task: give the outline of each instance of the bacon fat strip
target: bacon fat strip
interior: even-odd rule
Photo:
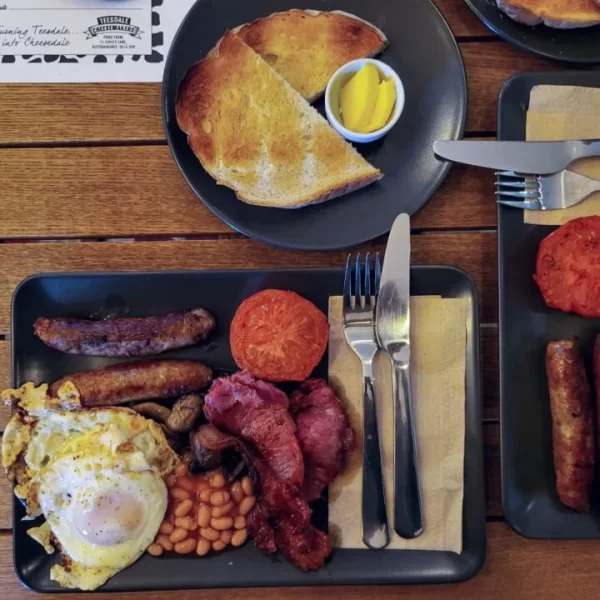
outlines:
[[[557,491],[560,499],[567,506],[581,512],[589,511],[590,506],[590,495],[594,474],[595,453],[594,446],[594,414],[590,387],[579,342],[574,339],[549,342],[546,352],[546,368],[548,380],[553,433],[553,452]]]
[[[80,372],[66,376],[50,385],[49,394],[54,397],[62,384],[72,382],[78,390],[83,407],[111,406],[136,401],[182,396],[205,388],[212,380],[212,370],[200,362],[177,360],[156,360],[114,365],[100,370]]]
[[[96,356],[121,357],[147,356],[158,354],[175,349],[193,345],[207,338],[214,329],[216,324],[213,315],[200,308],[184,312],[151,317],[106,319],[100,321],[57,317],[53,318],[41,317],[34,322],[34,333],[47,345],[55,349],[66,353]]]

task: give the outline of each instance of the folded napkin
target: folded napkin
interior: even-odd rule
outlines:
[[[548,141],[600,139],[600,88],[592,88],[569,86],[558,86],[540,85],[532,89],[527,117],[526,140],[531,141]],[[582,203],[568,209],[551,211],[524,211],[524,221],[531,224],[560,225],[576,217],[600,215],[600,193],[596,193]],[[600,158],[578,160],[569,170],[600,180]]]
[[[465,371],[467,299],[444,299],[438,296],[411,297],[411,357],[413,402],[424,517],[424,533],[414,540],[404,540],[394,533],[388,549],[444,550],[460,553],[462,548],[462,516],[464,477],[465,402]],[[345,472],[329,486],[329,530],[333,546],[340,548],[363,548],[361,511],[362,487],[362,437],[363,399],[361,362],[346,342],[343,331],[342,299],[334,296],[329,303],[330,338],[329,343],[329,383],[343,402],[357,438],[356,448],[350,455]],[[392,372],[389,358],[380,351],[375,360],[377,403],[381,426],[380,437],[383,449],[384,477],[389,522],[393,533],[393,413]]]

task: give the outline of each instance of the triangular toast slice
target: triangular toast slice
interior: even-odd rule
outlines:
[[[323,94],[329,80],[338,68],[354,59],[372,57],[383,51],[389,43],[383,31],[354,15],[340,11],[324,12],[320,11],[292,9],[288,11],[273,14],[232,30],[266,60],[278,73],[310,102],[316,99]]]
[[[381,172],[372,166],[348,143],[335,132],[318,112],[254,51],[232,32],[227,32],[207,57],[190,69],[180,87],[176,105],[177,120],[181,129],[187,133],[190,146],[206,170],[218,183],[232,188],[240,200],[250,204],[282,208],[296,208],[337,197],[367,185],[381,178]]]

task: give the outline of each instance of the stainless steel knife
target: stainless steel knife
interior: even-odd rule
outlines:
[[[527,174],[548,175],[564,170],[575,160],[595,156],[600,156],[600,140],[584,141],[549,142],[479,141],[461,140],[463,141],[435,141],[433,147],[435,154],[442,158],[461,163],[493,169]]]
[[[411,539],[421,534],[423,529],[422,508],[412,407],[410,358],[410,217],[403,213],[394,222],[389,238],[385,254],[381,282],[376,310],[376,331],[379,344],[383,351],[389,355],[393,365],[394,413],[394,528],[401,537]]]

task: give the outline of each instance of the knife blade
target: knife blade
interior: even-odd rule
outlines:
[[[435,154],[443,158],[456,162],[498,170],[511,171],[527,174],[544,175],[551,174],[564,170],[574,161],[583,158],[594,156],[600,156],[600,140],[582,141],[550,142],[499,141],[477,141],[463,140],[461,141],[435,141],[433,147]]]
[[[376,310],[376,332],[380,347],[389,356],[393,366],[394,414],[394,528],[401,537],[411,539],[421,534],[423,529],[422,506],[418,472],[415,434],[413,420],[410,368],[410,219],[408,215],[402,214],[396,218],[391,231],[386,249]]]

